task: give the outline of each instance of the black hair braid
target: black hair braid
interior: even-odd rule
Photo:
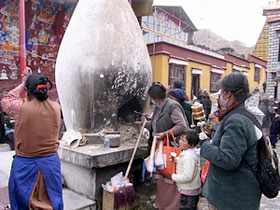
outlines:
[[[43,101],[47,99],[48,97],[48,90],[51,89],[52,88],[52,84],[46,76],[39,74],[32,74],[28,79],[26,82],[26,87],[29,95],[32,95],[40,101]],[[45,87],[37,87],[40,85],[45,85]],[[49,84],[50,88],[48,89],[47,84]]]
[[[149,94],[151,98],[156,99],[165,99],[166,97],[166,88],[159,82],[154,82],[150,88],[149,87],[148,94]]]

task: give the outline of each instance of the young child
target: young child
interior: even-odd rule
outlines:
[[[173,159],[177,162],[176,173],[171,175],[172,180],[175,181],[178,189],[181,194],[180,206],[180,210],[186,209],[191,210],[196,210],[197,205],[199,200],[199,195],[201,192],[201,184],[199,167],[200,161],[199,149],[195,147],[199,142],[199,138],[195,129],[190,129],[185,131],[185,133],[181,137],[179,142],[179,146],[182,150],[180,156]]]

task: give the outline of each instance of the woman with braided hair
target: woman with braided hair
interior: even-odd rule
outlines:
[[[15,119],[15,155],[13,160],[9,182],[9,194],[11,209],[16,210],[38,209],[51,210],[63,210],[62,190],[61,171],[59,158],[57,154],[58,145],[59,145],[58,137],[60,122],[60,106],[55,102],[48,99],[48,90],[53,86],[48,78],[41,74],[31,74],[31,70],[27,68],[24,72],[22,82],[19,86],[9,92],[1,101],[3,110]],[[23,101],[20,95],[25,88],[27,96]]]

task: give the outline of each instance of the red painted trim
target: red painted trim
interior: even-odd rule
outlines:
[[[149,52],[150,57],[151,56],[155,55],[162,54],[170,55],[170,53],[166,51],[158,51],[156,52],[152,53],[154,52]]]
[[[19,54],[20,60],[20,77],[22,81],[22,76],[21,76],[26,66],[26,53],[25,36],[25,0],[20,0],[19,3],[19,15],[20,33],[20,56]]]
[[[25,30],[25,0],[20,0],[19,3],[19,17],[20,35],[20,50],[19,54],[20,68],[20,81],[22,81],[22,76],[23,72],[26,67],[26,47]],[[21,94],[22,99],[23,98],[25,98],[25,94],[23,91]]]
[[[184,61],[188,62],[188,60],[184,58],[180,57],[172,56],[169,57],[172,58]]]
[[[240,67],[245,66],[249,68],[250,66],[250,62],[248,60],[244,59],[232,54],[226,53],[223,55],[225,56],[225,60],[232,62],[235,65],[240,66],[242,66]]]
[[[159,53],[159,52],[167,54],[169,54],[173,57],[178,57],[183,58],[186,60],[192,60],[209,65],[214,65],[218,67],[223,68],[226,66],[226,61],[223,59],[217,58],[210,55],[206,55],[202,53],[198,52],[178,46],[164,42],[156,42],[158,43],[149,44],[147,45],[150,55],[154,55],[153,51],[155,48],[155,53]]]
[[[255,62],[253,63],[261,65],[266,68],[267,66],[267,62],[264,60],[258,57],[251,54],[248,54],[248,60],[251,62]]]

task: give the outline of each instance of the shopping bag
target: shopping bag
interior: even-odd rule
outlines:
[[[155,156],[155,152],[157,137],[154,137],[153,140],[150,152],[150,155],[144,160],[146,168],[148,172],[153,173],[155,169],[155,165],[154,160]]]
[[[209,169],[210,163],[208,160],[206,160],[203,166],[201,173],[201,182],[204,183],[205,183],[207,175]]]
[[[158,144],[157,151],[156,149],[155,156],[155,165],[158,166],[164,166],[165,168],[164,157],[162,151],[163,146],[163,142],[161,140]]]
[[[169,154],[172,152],[176,153],[177,156],[179,156],[181,151],[182,150],[178,147],[171,147],[170,145],[168,132],[166,132],[165,143],[165,144],[162,149],[163,155],[166,155],[166,167],[162,170],[158,169],[158,172],[166,177],[170,178],[173,173],[175,173],[176,168],[176,164],[175,161],[170,158],[171,155]],[[176,141],[173,132],[171,132],[172,139],[175,143]]]

